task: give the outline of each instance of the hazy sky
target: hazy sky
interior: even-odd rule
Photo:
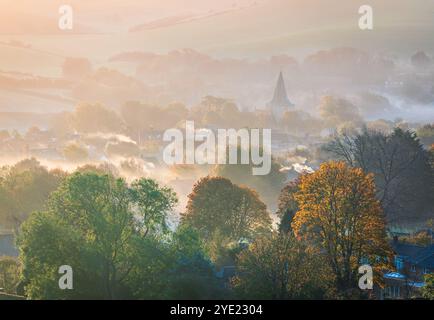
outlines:
[[[101,58],[119,51],[138,50],[161,52],[181,48],[192,48],[208,53],[225,56],[257,57],[280,53],[298,54],[324,48],[347,45],[368,49],[408,52],[417,49],[433,50],[434,16],[434,0],[372,0],[368,3],[374,7],[374,31],[360,31],[357,26],[359,16],[358,8],[367,1],[352,0],[141,0],[0,0],[0,39],[17,38],[34,44],[40,49],[63,55],[83,55]],[[59,4],[70,4],[74,10],[74,32],[60,31],[57,27]]]
[[[234,97],[250,106],[255,102],[269,99],[278,71],[268,64],[272,55],[287,55],[301,62],[308,56],[323,50],[341,47],[352,47],[377,57],[387,57],[405,66],[411,55],[420,50],[434,57],[434,0],[194,0],[0,0],[0,76],[16,79],[24,76],[62,78],[62,65],[67,57],[81,57],[89,59],[94,71],[105,67],[127,76],[136,77],[146,85],[162,85],[161,95],[169,93],[188,102],[200,99],[202,95],[211,94]],[[37,93],[0,88],[3,92],[0,98],[0,108],[7,110],[21,106],[39,110],[63,110],[62,103],[69,108],[72,101],[59,101],[59,97],[71,99],[65,92],[39,89]],[[126,52],[147,52],[159,54],[155,60],[145,58],[140,64],[109,61],[111,57]],[[74,30],[66,31],[58,29],[59,7],[66,4],[73,7]],[[374,30],[364,31],[358,27],[360,5],[371,4],[374,14]],[[287,85],[294,90],[303,80],[287,69]],[[310,78],[304,81],[309,87],[330,88],[330,81],[321,78],[316,83]],[[377,69],[364,68],[354,71],[354,75],[365,72],[370,77],[382,72]],[[176,49],[192,48],[196,53],[177,58]],[[111,97],[103,90],[100,95],[107,99]],[[91,92],[102,89],[95,84]],[[237,63],[225,58],[240,58]],[[54,95],[48,102],[46,95]],[[195,63],[201,60],[200,69]],[[431,80],[426,80],[427,88]],[[28,101],[30,93],[32,102]]]

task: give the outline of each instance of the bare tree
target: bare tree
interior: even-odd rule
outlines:
[[[344,133],[336,134],[334,139],[324,148],[338,158],[345,161],[350,165],[356,167],[361,167],[364,171],[374,173],[378,197],[390,223],[400,223],[406,220],[417,222],[426,218],[424,214],[429,213],[432,200],[434,175],[429,160],[429,154],[422,146],[414,133],[397,128],[390,135],[364,128],[361,132],[354,134]]]

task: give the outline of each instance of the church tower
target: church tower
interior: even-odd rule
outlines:
[[[274,95],[273,98],[267,105],[268,110],[270,111],[275,121],[280,120],[285,112],[290,108],[294,106],[288,98],[284,80],[283,77],[282,72],[280,72],[276,87],[274,91]]]

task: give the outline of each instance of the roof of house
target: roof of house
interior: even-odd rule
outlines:
[[[384,278],[391,279],[393,279],[402,280],[406,278],[406,276],[398,272],[390,272],[385,274],[384,273]]]
[[[420,246],[412,244],[403,243],[397,242],[392,243],[392,247],[395,253],[399,256],[405,257],[409,261],[414,264],[422,267],[426,267],[434,270],[434,245],[425,246]]]
[[[393,250],[397,255],[406,257],[413,258],[420,254],[426,247],[421,246],[417,245],[399,242],[393,242],[392,245]]]
[[[415,260],[416,264],[422,267],[431,268],[429,269],[434,269],[434,245],[432,245],[418,255]]]
[[[425,284],[424,282],[416,281],[409,280],[407,276],[398,272],[390,272],[385,274],[382,276],[386,279],[401,281],[407,281],[407,285],[418,288],[421,288],[426,285]]]

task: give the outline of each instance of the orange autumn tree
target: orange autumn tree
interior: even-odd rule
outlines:
[[[292,227],[296,236],[305,239],[325,255],[335,276],[336,288],[342,293],[349,292],[350,289],[357,287],[358,279],[358,268],[361,264],[362,259],[367,259],[374,270],[374,282],[380,283],[381,277],[376,276],[380,270],[386,267],[386,258],[390,258],[391,254],[386,238],[385,223],[381,206],[375,195],[375,188],[372,174],[366,174],[359,168],[348,167],[344,162],[336,162],[332,161],[321,165],[315,173],[301,175],[299,189],[295,196],[299,209],[293,220]]]

